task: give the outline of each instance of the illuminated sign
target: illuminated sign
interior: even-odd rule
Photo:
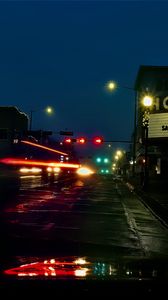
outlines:
[[[148,131],[149,138],[168,138],[168,113],[160,113],[156,114],[150,114],[149,123],[149,133]]]
[[[168,96],[164,96],[166,97],[155,97],[153,100],[153,108],[152,110],[157,112],[166,111],[168,112]]]

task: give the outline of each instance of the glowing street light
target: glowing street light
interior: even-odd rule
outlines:
[[[116,82],[112,81],[108,81],[106,85],[107,90],[111,91],[115,90],[117,86]]]
[[[143,115],[143,121],[142,119],[144,130],[145,128],[145,151],[144,168],[144,180],[143,187],[145,191],[148,187],[149,174],[148,173],[148,131],[149,123],[150,113],[149,109],[151,106],[153,102],[153,98],[151,96],[147,95],[143,97],[142,102],[145,108],[145,111]]]
[[[119,149],[116,153],[117,156],[121,157],[122,155],[122,151],[120,150]]]
[[[45,107],[47,108],[45,109],[46,113],[51,114],[54,112],[53,108],[51,106],[47,106],[49,107]]]
[[[122,88],[134,91],[134,125],[133,132],[134,130],[133,141],[133,149],[132,170],[133,176],[135,173],[136,155],[136,145],[137,127],[137,92],[140,92],[135,88],[133,88],[125,86],[118,85],[115,81],[108,81],[106,84],[106,86],[109,92],[113,92],[117,87]],[[143,101],[143,105],[147,108],[148,108],[148,112],[146,109],[146,118],[144,119],[147,119],[147,114],[149,117],[149,108],[151,107],[153,100],[151,96],[149,95],[145,95],[142,100]],[[147,89],[146,90],[147,92]],[[148,124],[148,121],[147,122]]]
[[[135,168],[136,152],[136,137],[137,133],[136,132],[137,116],[137,90],[133,88],[125,86],[118,85],[115,81],[109,81],[106,83],[106,87],[109,92],[113,92],[117,87],[121,88],[134,91],[134,123],[133,127],[134,125],[133,132],[134,130],[133,141],[133,166],[132,170],[133,176],[135,172]]]
[[[151,106],[153,102],[153,98],[151,96],[147,95],[143,97],[143,105],[146,107],[151,107]]]

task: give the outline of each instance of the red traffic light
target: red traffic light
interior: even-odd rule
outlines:
[[[95,137],[93,140],[94,144],[98,145],[103,143],[103,138],[101,137]]]
[[[71,138],[67,138],[63,141],[68,144],[72,143],[72,139]]]
[[[81,144],[85,144],[86,142],[86,138],[82,137],[81,137],[77,139],[77,142]]]
[[[68,138],[68,137],[64,139],[64,143],[69,144],[73,143],[77,141],[75,138]]]

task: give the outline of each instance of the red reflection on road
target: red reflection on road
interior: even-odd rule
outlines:
[[[44,262],[35,262],[28,264],[21,265],[18,267],[9,269],[4,271],[4,274],[7,275],[21,277],[31,277],[35,276],[46,277],[51,277],[55,276],[60,277],[86,277],[88,274],[89,269],[88,268],[89,263],[87,262],[83,259],[79,258],[79,259],[72,261],[61,261],[53,259],[47,260],[42,261]]]

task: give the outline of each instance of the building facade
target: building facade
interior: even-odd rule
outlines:
[[[23,133],[23,132],[28,130],[28,116],[24,113],[20,111],[17,107],[13,106],[0,106],[0,157],[4,157],[5,156],[10,155],[13,153],[14,145],[17,140]]]
[[[137,76],[135,84],[135,90],[137,94],[137,119],[136,142],[136,172],[141,172],[144,166],[145,144],[145,129],[143,125],[144,115],[147,109],[143,106],[142,101],[145,95],[149,95],[153,98],[153,103],[149,109],[148,134],[148,157],[147,157],[150,176],[168,177],[168,66],[140,66]]]

